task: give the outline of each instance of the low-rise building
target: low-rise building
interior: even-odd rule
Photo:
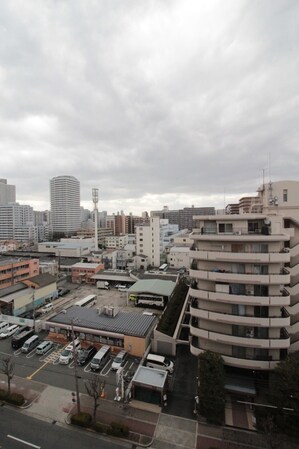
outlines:
[[[100,271],[104,269],[104,264],[100,263],[87,263],[89,262],[81,263],[81,262],[73,265],[71,269],[72,281],[72,282],[77,283],[95,283],[92,279],[92,277]]]
[[[70,333],[72,324],[76,336],[79,335],[81,340],[99,347],[104,344],[111,346],[112,352],[117,353],[122,348],[134,356],[141,357],[143,356],[150,343],[153,330],[158,319],[153,315],[145,315],[137,313],[122,312],[113,307],[104,307],[101,309],[96,309],[74,306],[61,313],[60,313],[50,319],[46,325],[51,334],[57,334],[64,337],[66,341]]]
[[[42,274],[33,277],[1,290],[0,291],[0,313],[5,315],[20,316],[26,315],[28,313],[32,313],[33,309],[36,309],[42,306],[46,301],[51,300],[57,296],[57,289],[56,278],[48,274]]]
[[[26,278],[32,277],[39,274],[39,259],[19,259],[0,259],[0,289],[8,287],[17,283]]]

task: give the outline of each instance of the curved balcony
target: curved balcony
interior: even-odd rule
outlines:
[[[252,316],[236,315],[224,313],[218,313],[200,309],[193,307],[191,302],[190,311],[191,316],[212,321],[226,324],[237,325],[250,326],[255,327],[278,328],[286,327],[290,326],[290,317],[288,313],[284,308],[280,317],[258,317]]]
[[[216,332],[209,331],[195,327],[191,323],[190,328],[190,334],[192,335],[206,340],[213,341],[234,346],[240,346],[253,348],[272,349],[288,349],[290,345],[290,338],[287,333],[279,338],[259,339],[260,338],[234,336]]]
[[[235,295],[228,293],[213,292],[194,288],[189,287],[189,295],[195,298],[200,299],[226,303],[233,304],[253,305],[262,306],[290,306],[290,293],[285,289],[283,295],[273,296],[264,296],[242,295]]]
[[[254,370],[272,370],[276,367],[280,360],[275,361],[271,360],[262,360],[259,358],[256,359],[252,358],[241,358],[224,355],[220,354],[225,364],[233,367],[249,369]],[[190,353],[197,357],[201,354],[205,352],[205,350],[199,347],[198,343],[196,342],[196,338],[190,340]]]
[[[254,243],[256,242],[260,243],[261,242],[265,243],[281,241],[290,241],[290,236],[285,233],[283,234],[272,234],[254,233],[248,232],[248,230],[244,228],[244,229],[233,232],[221,233],[217,233],[216,231],[212,233],[198,230],[194,230],[190,235],[190,238],[195,241],[199,241],[228,242],[250,242]]]
[[[190,277],[197,279],[215,282],[224,283],[256,284],[269,285],[285,285],[290,283],[290,274],[285,272],[276,274],[256,274],[252,273],[248,274],[244,273],[234,273],[226,271],[214,271],[206,270],[198,269],[200,270],[190,269]]]
[[[190,250],[190,258],[197,260],[212,261],[219,262],[246,263],[262,263],[266,264],[273,263],[290,263],[290,253],[283,252],[269,253],[236,252],[215,251],[205,250]]]

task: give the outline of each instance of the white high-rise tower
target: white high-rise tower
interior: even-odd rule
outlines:
[[[80,183],[75,177],[66,175],[55,177],[50,180],[50,192],[51,214],[51,222],[53,235],[59,236],[66,235],[70,235],[80,229]]]
[[[94,204],[94,208],[95,224],[95,251],[99,250],[98,249],[98,188],[92,188],[92,200]]]

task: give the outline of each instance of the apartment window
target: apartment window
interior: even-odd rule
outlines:
[[[242,347],[232,346],[232,353],[233,357],[241,358],[245,358],[246,356],[246,347]]]
[[[252,247],[252,252],[255,253],[268,253],[268,245],[266,244],[253,244]]]
[[[254,274],[268,275],[266,274],[268,274],[268,265],[258,264],[254,264]]]
[[[140,238],[139,241],[143,241],[143,238]]]
[[[283,189],[283,202],[287,202],[288,200],[288,191],[287,189]]]
[[[232,233],[233,231],[233,227],[232,223],[219,223],[218,228],[218,232],[221,233]]]
[[[248,233],[258,233],[259,231],[259,223],[257,222],[250,222],[249,220],[248,225]]]

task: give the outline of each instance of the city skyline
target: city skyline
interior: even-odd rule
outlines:
[[[92,208],[91,189],[99,188],[99,210],[140,213],[148,209],[156,210],[168,205],[171,210],[193,205],[223,208],[225,203],[236,202],[242,195],[253,195],[262,181],[297,180],[298,147],[298,75],[299,3],[290,1],[256,2],[241,0],[199,2],[195,0],[141,3],[134,1],[92,4],[88,8],[85,1],[39,3],[28,1],[5,2],[0,5],[0,37],[3,45],[0,51],[0,83],[1,91],[0,120],[1,176],[17,187],[17,200],[38,210],[49,209],[49,180],[56,176],[67,175],[75,176],[81,183],[81,205]]]

